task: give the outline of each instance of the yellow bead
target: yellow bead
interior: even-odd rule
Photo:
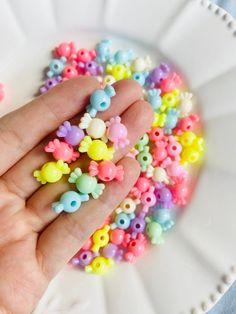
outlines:
[[[180,96],[180,91],[177,89],[172,92],[164,94],[162,97],[162,104],[160,108],[161,113],[162,112],[169,108],[173,108],[177,106],[179,103],[180,99],[179,94]]]
[[[184,132],[182,135],[178,137],[179,142],[181,143],[183,147],[187,147],[192,145],[194,141],[197,137],[195,133],[191,132],[187,131],[189,132]]]
[[[103,79],[103,84],[104,86],[109,85],[113,85],[111,84],[115,83],[116,79],[111,75],[106,75]]]
[[[98,275],[104,275],[110,267],[114,265],[114,261],[112,259],[99,256],[100,257],[95,257],[91,263],[91,264],[86,266],[85,269],[86,272],[93,272]]]
[[[106,68],[107,73],[112,75],[115,79],[116,80],[120,80],[122,79],[131,77],[131,71],[128,66],[127,68],[125,65],[119,64],[114,65],[108,64]]]
[[[87,152],[88,156],[93,160],[99,161],[100,160],[110,160],[113,158],[114,150],[113,148],[108,148],[106,144],[103,141],[99,140],[92,140],[90,136],[85,136],[85,138],[81,141],[79,149],[80,152]]]
[[[197,151],[192,147],[185,147],[182,152],[181,155],[181,163],[191,163],[191,164],[195,163],[199,160],[200,156],[200,153]]]
[[[154,120],[152,126],[152,128],[159,127],[164,127],[165,122],[166,118],[166,114],[162,113],[160,114],[155,112],[154,115]]]
[[[107,245],[109,241],[109,235],[108,233],[110,229],[110,226],[106,225],[103,228],[103,229],[98,230],[93,234],[92,239],[94,244],[93,245],[91,250],[96,253],[100,250],[99,249]]]
[[[60,180],[63,174],[68,174],[70,173],[70,169],[67,163],[65,163],[61,160],[56,161],[58,162],[49,162],[45,163],[41,169],[42,170],[38,170],[34,171],[34,177],[36,177],[37,181],[41,182],[43,184],[48,183],[46,182],[52,183],[56,182]]]
[[[192,146],[196,151],[201,152],[204,150],[204,146],[203,148],[204,143],[204,139],[201,137],[197,137],[193,142]]]

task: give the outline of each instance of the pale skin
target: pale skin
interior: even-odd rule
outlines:
[[[114,161],[124,166],[125,171],[124,181],[120,182],[113,182],[107,183],[103,195],[97,200],[91,200],[83,204],[78,212],[71,214],[62,213],[58,216],[51,209],[51,203],[58,200],[60,194],[72,188],[65,178],[56,184],[50,184],[43,186],[33,178],[32,173],[35,169],[39,169],[46,162],[52,159],[51,155],[44,152],[43,148],[48,141],[54,137],[53,133],[63,121],[72,119],[72,123],[78,123],[78,114],[83,112],[90,95],[94,90],[99,88],[98,82],[93,77],[78,77],[62,84],[17,110],[5,116],[0,119],[0,146],[1,150],[0,165],[0,305],[0,314],[27,314],[33,311],[53,277],[60,271],[94,231],[119,204],[129,191],[139,176],[139,165],[134,159],[125,157],[129,150],[150,127],[153,120],[152,110],[149,104],[141,99],[142,95],[141,89],[136,81],[126,80],[115,83],[116,95],[112,100],[111,108],[97,116],[106,120],[120,114],[123,123],[127,126],[129,135],[130,145],[116,152]],[[79,163],[75,161],[72,165],[72,169]]]

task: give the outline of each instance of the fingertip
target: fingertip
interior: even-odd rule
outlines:
[[[124,169],[124,180],[128,179],[126,178],[131,179],[131,177],[133,181],[136,181],[138,178],[140,174],[140,166],[138,162],[135,158],[129,157],[125,157],[119,161],[118,164],[118,165],[122,165]]]
[[[135,97],[134,101],[133,102],[143,97],[143,93],[141,85],[136,81],[132,79],[124,79],[114,83],[113,86],[115,89],[117,93],[125,92],[129,92],[130,94],[131,95]]]

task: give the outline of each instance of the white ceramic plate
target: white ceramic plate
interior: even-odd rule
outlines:
[[[228,14],[208,1],[192,0],[161,0],[95,0],[73,0],[69,1],[63,0],[52,1],[48,0],[33,1],[27,0],[1,0],[0,21],[0,33],[1,43],[0,56],[0,80],[7,85],[6,98],[0,107],[0,115],[14,109],[27,101],[36,91],[42,78],[42,70],[49,61],[49,50],[60,41],[74,39],[81,46],[91,46],[98,40],[104,37],[112,37],[117,46],[132,47],[139,53],[148,54],[158,59],[161,53],[179,67],[186,76],[192,90],[197,94],[205,124],[205,133],[207,141],[207,151],[205,164],[192,203],[162,247],[152,249],[134,265],[123,264],[106,276],[101,278],[67,268],[53,281],[35,312],[37,314],[63,313],[68,314],[82,313],[87,314],[126,314],[130,313],[143,314],[158,313],[162,314],[201,313],[210,308],[227,288],[235,276],[234,266],[236,258],[235,242],[236,232],[235,224],[236,196],[235,185],[236,167],[236,146],[234,142],[236,131],[236,95],[235,91],[236,69],[236,24]]]

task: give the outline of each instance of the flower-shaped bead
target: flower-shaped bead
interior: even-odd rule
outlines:
[[[103,141],[99,140],[92,140],[90,136],[85,136],[81,143],[80,142],[79,152],[83,153],[86,152],[91,159],[96,161],[103,160],[110,160],[113,158],[114,150],[113,148],[108,148],[106,144]]]
[[[127,197],[120,203],[119,207],[115,210],[117,214],[123,212],[127,214],[129,214],[135,212],[136,208],[137,205],[140,204],[140,200],[138,199],[133,199],[129,197]]]
[[[129,67],[122,64],[110,65],[112,64],[107,64],[106,69],[107,74],[111,74],[116,80],[122,80],[120,79],[130,78],[131,76],[131,71]]]
[[[79,168],[75,168],[73,172],[71,173],[69,178],[68,181],[75,184],[77,189],[80,193],[86,194],[90,194],[92,195],[94,199],[96,199],[102,194],[105,187],[105,185],[101,183],[98,183],[96,178],[91,176],[87,173],[82,173],[81,169]]]
[[[84,194],[78,193],[74,191],[67,191],[61,195],[59,202],[54,202],[52,205],[52,209],[58,214],[64,211],[68,213],[72,213],[76,211],[80,208],[82,202],[84,202],[89,200],[89,198],[88,194]]]
[[[54,59],[50,62],[49,67],[49,71],[47,72],[47,76],[50,78],[56,76],[61,75],[64,69],[66,62],[66,58],[64,57],[59,58],[61,59]]]
[[[88,113],[89,113],[91,117],[95,117],[97,113],[98,112],[107,110],[110,106],[111,102],[111,98],[116,94],[115,90],[111,85],[107,85],[104,89],[105,90],[100,89],[93,92],[90,98],[90,103],[87,107],[86,109]]]
[[[150,217],[146,217],[145,220],[147,224],[146,227],[146,232],[148,236],[149,237],[152,244],[162,244],[163,242],[163,231],[161,225],[155,221],[151,218]]]
[[[51,152],[56,160],[62,160],[68,163],[72,163],[71,162],[76,160],[80,155],[79,153],[74,151],[73,147],[69,144],[64,142],[60,142],[58,139],[54,139],[54,140],[49,142],[45,147],[45,151],[47,152]]]
[[[67,163],[65,163],[61,160],[56,161],[58,162],[49,162],[45,163],[41,169],[42,170],[35,170],[33,174],[36,179],[43,184],[46,184],[47,182],[52,183],[54,183],[58,181],[62,178],[63,174],[68,174],[70,173],[70,169]]]
[[[103,138],[106,132],[106,126],[105,122],[101,119],[97,118],[91,118],[91,116],[87,113],[85,113],[83,117],[82,117],[80,121],[79,126],[82,129],[86,129],[86,134],[94,139]]]
[[[153,109],[153,110],[158,111],[159,111],[160,108],[162,104],[161,90],[159,89],[149,89],[147,92],[147,100],[151,105]]]
[[[111,181],[115,179],[119,181],[122,181],[124,177],[124,170],[122,165],[120,165],[116,166],[112,161],[110,161],[106,160],[108,161],[103,161],[99,163],[98,163],[94,161],[90,161],[89,170],[89,175],[92,176],[98,176],[98,178],[102,181],[107,182]]]
[[[94,253],[97,253],[100,249],[100,248],[104,247],[108,244],[109,240],[109,235],[110,227],[109,225],[105,225],[102,229],[97,230],[93,235],[92,237],[93,245],[91,249]]]
[[[123,148],[128,145],[129,145],[130,142],[128,138],[128,133],[127,129],[125,125],[121,123],[121,118],[118,116],[111,118],[110,120],[106,122],[107,129],[106,133],[108,140],[109,140],[114,143],[114,147],[117,149],[119,148]]]
[[[68,121],[65,121],[59,128],[56,134],[59,138],[64,138],[65,142],[73,146],[75,146],[79,144],[84,137],[84,132],[82,129],[75,125],[70,125],[72,124]]]

